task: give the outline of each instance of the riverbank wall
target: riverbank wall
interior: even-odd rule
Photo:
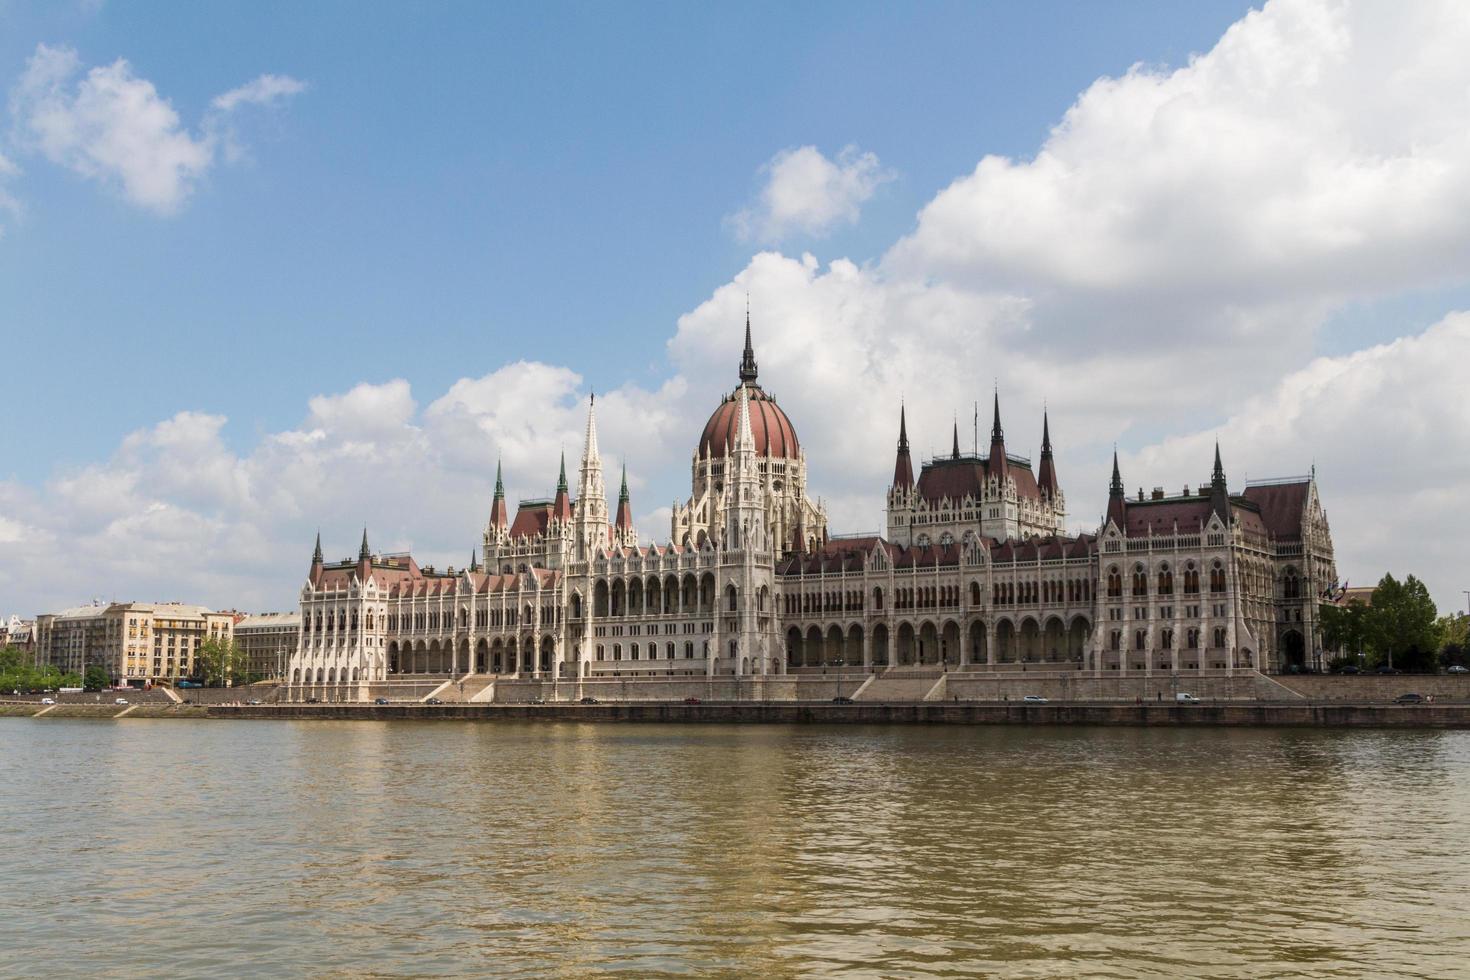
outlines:
[[[205,708],[211,718],[318,720],[447,720],[460,721],[545,720],[591,722],[765,724],[821,724],[1074,725],[1172,727],[1195,726],[1250,727],[1470,728],[1470,704],[1389,705],[1385,704],[1242,703],[1172,704],[1067,703],[1063,704],[976,703],[950,702],[854,703],[850,704],[752,703],[691,704],[638,702],[586,705],[573,703],[539,705],[473,704],[420,705],[294,704]]]

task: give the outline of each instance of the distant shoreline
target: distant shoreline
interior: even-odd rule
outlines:
[[[1257,727],[1470,729],[1470,702],[1409,705],[1354,703],[1221,702],[1192,705],[1110,702],[1032,704],[983,702],[801,703],[732,702],[692,704],[661,702],[519,704],[399,704],[159,705],[66,704],[47,707],[12,702],[0,704],[0,717],[31,717],[59,719],[208,719],[322,721],[469,721],[535,720],[597,722],[746,724],[815,724],[1062,725],[1141,727]]]

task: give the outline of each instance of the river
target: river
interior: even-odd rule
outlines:
[[[557,976],[1252,977],[1470,976],[1470,733],[1215,729],[664,726],[568,723],[93,721],[0,718],[0,976]]]

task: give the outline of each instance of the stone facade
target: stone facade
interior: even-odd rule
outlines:
[[[248,674],[260,678],[279,679],[284,676],[287,663],[298,649],[301,616],[299,612],[246,615],[234,623],[233,633],[236,644],[244,657]]]
[[[95,603],[36,618],[37,660],[80,674],[90,665],[103,665],[114,684],[142,685],[196,677],[196,653],[206,639],[232,640],[234,615],[215,612],[201,606],[172,603],[129,603]]]
[[[409,554],[374,555],[364,534],[357,559],[326,564],[319,543],[301,593],[301,634],[288,676],[293,696],[358,700],[383,681],[490,678],[550,682],[557,698],[609,681],[731,678],[756,697],[765,677],[836,670],[1083,671],[1097,677],[1180,674],[1229,676],[1315,663],[1320,655],[1313,599],[1336,582],[1330,535],[1313,476],[1252,484],[1231,494],[1217,453],[1212,483],[1194,493],[1125,497],[1115,461],[1107,518],[1097,531],[1070,534],[1046,418],[1039,467],[1006,449],[997,394],[988,455],[953,453],[924,463],[915,479],[902,410],[885,536],[831,537],[825,513],[806,493],[806,458],[788,418],[758,383],[748,323],[739,384],[713,413],[694,452],[690,500],[674,510],[669,543],[642,545],[633,526],[625,476],[610,519],[597,440],[595,404],[590,402],[575,499],[563,467],[552,499],[523,501],[510,517],[499,472],[479,556],[462,569],[421,568]]]

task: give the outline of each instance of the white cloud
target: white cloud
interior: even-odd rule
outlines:
[[[250,82],[217,96],[212,102],[213,108],[228,113],[242,105],[270,105],[306,90],[306,83],[285,75],[263,74]]]
[[[827,158],[815,147],[809,145],[780,151],[760,169],[767,179],[756,204],[731,216],[729,221],[742,240],[778,242],[794,234],[823,236],[838,224],[856,224],[862,206],[882,183],[892,180],[894,174],[883,169],[875,155],[852,146],[845,147],[834,161]]]
[[[1032,160],[987,158],[926,205],[913,232],[872,264],[763,251],[680,319],[667,347],[672,371],[654,387],[629,384],[597,396],[609,491],[616,492],[616,461],[626,453],[641,531],[666,534],[669,500],[688,494],[689,459],[705,417],[733,385],[749,293],[762,382],[792,417],[809,458],[811,492],[825,497],[839,531],[878,528],[902,397],[916,452],[947,450],[954,417],[969,445],[972,403],[980,401],[983,438],[992,383],[999,380],[1009,448],[1035,455],[1045,399],[1074,526],[1089,526],[1104,505],[1110,444],[1122,441],[1128,485],[1177,485],[1205,480],[1218,434],[1232,480],[1297,474],[1316,461],[1344,576],[1366,582],[1386,569],[1421,574],[1444,607],[1459,604],[1463,486],[1470,485],[1470,424],[1459,375],[1470,351],[1470,316],[1460,313],[1421,333],[1342,357],[1312,358],[1318,328],[1344,302],[1470,279],[1465,112],[1470,86],[1464,8],[1427,2],[1390,10],[1293,0],[1245,17],[1213,49],[1177,71],[1140,68],[1090,86]],[[458,382],[421,406],[403,379],[312,398],[301,424],[236,455],[224,443],[220,417],[189,412],[126,439],[112,459],[52,478],[43,489],[0,483],[0,528],[17,540],[0,563],[0,592],[55,606],[110,588],[122,596],[177,595],[256,608],[289,603],[319,522],[330,552],[350,553],[365,522],[377,547],[412,548],[424,561],[463,563],[487,514],[496,458],[502,456],[512,497],[549,492],[562,446],[575,480],[587,393],[574,364],[515,363]],[[775,214],[781,231],[828,228],[852,211],[804,225],[800,202],[772,206],[765,200],[747,216],[754,234]],[[67,557],[88,555],[86,583]]]
[[[303,89],[303,84],[285,76],[263,75],[248,84],[219,96],[214,103],[217,117],[208,118],[198,134],[190,132],[169,100],[160,94],[152,82],[137,76],[125,58],[82,72],[81,60],[74,49],[40,44],[9,96],[18,144],[52,162],[119,191],[128,202],[161,215],[175,214],[215,164],[221,146],[233,147],[233,139],[221,139],[220,130],[225,114],[242,104],[269,104]]]

